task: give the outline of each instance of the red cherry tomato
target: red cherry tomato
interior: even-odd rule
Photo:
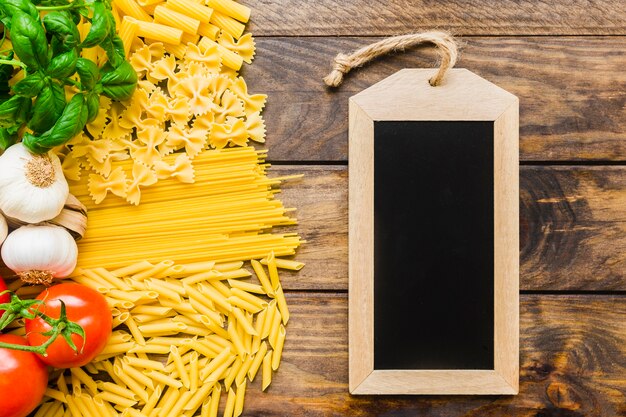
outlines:
[[[5,294],[0,295],[0,304],[2,304],[10,302],[10,294],[7,293]],[[0,294],[5,291],[7,290],[7,288],[6,284],[2,278],[1,276],[0,278]],[[0,309],[0,318],[3,314],[4,312],[5,311]]]
[[[45,364],[39,359],[37,354],[9,349],[0,348],[0,417],[25,417],[39,405],[43,398],[48,383],[48,373]],[[0,334],[0,342],[14,344],[27,345],[26,338],[8,334]]]
[[[46,363],[57,368],[67,368],[83,366],[93,360],[105,347],[112,331],[112,318],[111,311],[104,297],[96,291],[83,285],[71,283],[64,283],[50,287],[36,298],[45,302],[39,308],[43,313],[53,318],[58,319],[60,315],[60,299],[65,303],[67,316],[70,321],[77,323],[82,327],[85,333],[85,340],[83,348],[83,338],[76,334],[72,334],[72,340],[79,351],[74,351],[60,335],[47,349],[47,356],[40,358]],[[40,318],[26,321],[25,325],[29,344],[33,346],[41,345],[48,340],[48,336],[41,335],[52,328]]]

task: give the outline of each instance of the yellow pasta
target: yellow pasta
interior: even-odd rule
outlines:
[[[183,33],[183,31],[179,29],[156,23],[141,21],[137,21],[137,35],[166,43],[174,45],[180,44]]]
[[[233,417],[237,417],[241,415],[243,411],[245,395],[246,387],[246,381],[244,380],[241,384],[237,386],[236,396],[233,413]]]
[[[216,11],[214,11],[209,22],[220,28],[231,35],[236,39],[240,38],[245,29],[245,25],[230,17],[226,15]]]
[[[236,399],[236,393],[231,387],[228,391],[228,395],[224,412],[223,416],[226,417],[233,417],[233,415]]]
[[[199,27],[197,33],[201,36],[206,37],[212,40],[216,40],[218,37],[220,30],[220,28],[210,23],[208,23],[202,22]]]
[[[65,403],[67,402],[65,396],[67,394],[65,394],[61,391],[50,388],[48,388],[45,393],[44,395],[47,397],[54,399],[61,402]]]
[[[114,0],[113,4],[118,8],[125,14],[137,19],[148,22],[152,20],[149,14],[144,11],[135,0]]]
[[[271,383],[272,379],[272,351],[268,351],[263,359],[262,366],[262,389],[264,392]]]
[[[274,262],[277,268],[288,269],[288,270],[299,271],[304,267],[304,263],[297,261],[287,259],[275,258]],[[264,265],[268,265],[268,260],[266,257],[259,262]]]
[[[272,358],[272,369],[277,370],[280,364],[284,343],[286,336],[286,332],[284,327],[281,323],[279,330],[277,338],[275,344],[276,344]]]
[[[145,416],[150,416],[159,400],[161,398],[162,388],[161,386],[157,386],[141,410],[141,413]]]
[[[289,320],[290,315],[285,297],[283,292],[282,287],[279,282],[278,288],[276,292],[276,300],[278,308],[280,312],[283,323],[286,325]]]
[[[260,368],[268,349],[266,342],[262,342],[257,353],[256,353],[248,371],[248,377],[250,381],[254,381],[255,378]]]
[[[208,0],[207,5],[217,11],[223,14],[245,23],[250,19],[251,9],[239,3],[237,3],[231,0]]]
[[[97,394],[96,398],[101,399],[108,402],[125,407],[131,407],[138,403],[136,401],[132,400],[118,394],[114,393],[110,391],[103,391]]]
[[[243,64],[243,58],[237,54],[217,43],[213,40],[208,37],[204,36],[200,41],[198,45],[202,50],[206,50],[211,47],[216,47],[219,54],[222,59],[222,64],[227,67],[237,71],[240,69]]]
[[[190,380],[189,375],[186,370],[184,364],[176,346],[170,346],[170,360],[174,363],[178,376],[181,380],[184,387],[189,389],[190,385]]]
[[[167,0],[166,6],[171,9],[178,12],[194,18],[204,23],[210,23],[213,13],[213,9],[202,5],[190,0]]]
[[[274,299],[268,298],[260,276],[252,276],[253,282],[243,282],[234,277],[251,277],[240,261],[224,263],[198,261],[187,265],[155,260],[151,262],[136,262],[128,267],[120,266],[112,271],[99,267],[95,269],[82,268],[78,279],[90,277],[82,282],[93,287],[106,287],[105,295],[112,299],[123,299],[131,304],[126,308],[121,304],[115,307],[115,318],[126,325],[113,333],[106,348],[96,361],[85,367],[68,370],[53,381],[45,396],[54,400],[43,404],[35,415],[53,416],[75,413],[81,416],[166,416],[216,415],[222,388],[229,392],[226,413],[237,417],[243,411],[247,381],[253,381],[259,371],[263,372],[263,391],[271,384],[272,374],[279,367],[286,334],[279,298],[284,296],[279,282]],[[169,354],[166,364],[146,354]],[[167,298],[149,296],[149,287],[159,294],[168,293]],[[113,382],[99,379],[101,370],[109,375]],[[256,311],[252,312],[242,309],[241,304]],[[200,275],[203,279],[186,279]],[[255,261],[256,270],[262,265]]]
[[[194,18],[160,5],[155,7],[154,16],[154,22],[180,29],[181,30],[189,34],[197,34],[201,22]]]
[[[121,39],[124,45],[124,51],[126,56],[130,55],[129,54],[132,43],[137,33],[137,23],[135,19],[129,16],[125,16],[122,21],[120,26],[119,33]]]
[[[236,359],[233,363],[226,376],[224,379],[224,385],[227,391],[228,391],[234,382],[239,371],[243,364],[243,361],[240,359]]]
[[[97,388],[102,392],[109,392],[136,402],[140,399],[135,393],[128,389],[120,386],[116,384],[109,382],[103,382],[99,381],[97,384]]]

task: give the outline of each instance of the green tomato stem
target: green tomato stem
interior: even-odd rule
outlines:
[[[40,318],[46,322],[52,329],[42,334],[49,337],[47,341],[39,346],[26,346],[3,343],[0,343],[0,348],[10,349],[33,352],[46,356],[46,350],[61,334],[73,350],[79,353],[79,349],[71,342],[71,335],[76,334],[83,338],[83,348],[85,341],[85,334],[83,328],[78,324],[70,321],[67,317],[65,303],[61,300],[60,318],[54,319],[40,311],[37,307],[44,302],[40,300],[21,300],[16,294],[6,291],[1,294],[7,293],[11,293],[11,299],[9,303],[0,304],[0,310],[4,310],[3,314],[0,318],[0,331],[16,319],[21,318],[31,319]]]
[[[39,346],[32,346],[26,345],[12,344],[0,342],[0,348],[22,351],[31,352],[39,354],[46,356],[46,350],[45,348],[41,349],[43,345]]]

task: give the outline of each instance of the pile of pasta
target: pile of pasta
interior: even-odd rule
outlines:
[[[157,186],[140,190],[139,185],[152,182],[157,178],[145,166],[129,160],[117,162],[109,179],[95,173],[70,186],[71,193],[87,206],[89,222],[85,235],[78,243],[78,269],[99,267],[114,268],[146,259],[150,261],[169,259],[183,263],[196,262],[207,259],[219,262],[243,261],[264,258],[271,252],[279,256],[293,255],[303,241],[296,233],[275,233],[273,227],[295,225],[297,220],[288,215],[294,209],[284,207],[281,201],[275,198],[280,181],[300,176],[268,178],[266,172],[268,165],[264,163],[265,152],[248,147],[205,151],[194,159],[196,183],[188,184],[179,181],[180,176],[192,175],[185,154],[173,154],[164,158],[162,172],[165,179]],[[138,198],[142,194],[142,204],[136,207],[128,205],[122,198],[108,199],[97,205],[89,196],[90,192],[102,201],[108,192],[124,198]],[[135,177],[127,187],[121,186],[131,174]]]
[[[105,97],[101,98],[99,113],[95,120],[88,124],[84,133],[57,150],[63,162],[64,173],[68,179],[78,181],[88,172],[96,174],[106,181],[116,181],[117,190],[136,187],[138,182],[142,188],[152,185],[161,178],[164,168],[164,158],[174,152],[185,155],[190,174],[177,179],[186,182],[193,182],[193,165],[189,163],[205,149],[220,149],[231,146],[246,146],[250,140],[261,143],[265,141],[265,126],[261,114],[267,95],[249,93],[244,79],[237,74],[243,62],[251,63],[254,55],[254,42],[250,34],[242,35],[251,9],[230,0],[166,0],[114,0],[112,6],[118,29],[128,56],[140,79],[137,90],[129,102],[115,103]],[[114,162],[129,159],[146,168],[136,173],[132,172],[125,182],[113,171]],[[86,53],[96,60],[105,52],[92,47]],[[136,205],[140,203],[140,196],[129,191],[127,201]],[[81,31],[87,34],[89,27],[88,22]],[[95,201],[100,202],[99,196],[91,194]]]
[[[201,416],[216,416],[220,408],[220,397],[225,397],[222,410],[225,417],[236,417],[242,413],[247,385],[261,375],[263,391],[270,385],[273,372],[279,368],[286,335],[285,326],[289,320],[289,312],[278,274],[278,268],[301,269],[302,263],[270,257],[250,263],[257,277],[254,283],[249,280],[251,274],[240,262],[216,264],[212,262],[181,264],[165,261],[155,264],[145,261],[114,270],[99,268],[82,270],[82,274],[72,279],[104,294],[112,310],[115,330],[106,348],[96,360],[85,367],[53,372],[46,396],[34,417],[90,416],[125,417],[168,417],[193,416],[200,412]],[[19,293],[31,292],[32,287],[23,287],[16,281],[13,289]]]

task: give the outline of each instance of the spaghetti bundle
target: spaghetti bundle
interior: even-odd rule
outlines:
[[[265,153],[249,147],[204,151],[193,160],[197,182],[190,184],[181,183],[174,178],[163,180],[158,187],[150,187],[141,191],[142,204],[130,207],[122,198],[108,198],[98,205],[89,196],[90,189],[106,193],[116,188],[114,183],[101,184],[97,176],[85,177],[70,186],[72,192],[89,208],[89,226],[84,237],[79,243],[78,274],[82,268],[115,268],[142,260],[155,261],[166,259],[187,263],[207,259],[218,262],[242,261],[263,258],[273,251],[276,256],[293,255],[302,241],[295,233],[271,233],[272,227],[294,225],[297,221],[288,215],[293,209],[286,208],[274,196],[281,181],[292,177],[268,178],[266,174]],[[120,178],[135,167],[131,160],[115,162],[113,171],[121,172]],[[166,163],[175,164],[177,156],[173,154],[164,158]]]

